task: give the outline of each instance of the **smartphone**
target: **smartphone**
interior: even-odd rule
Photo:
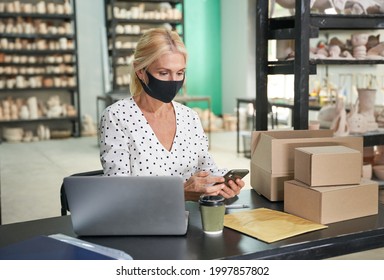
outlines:
[[[244,177],[249,173],[249,170],[247,169],[233,169],[229,171],[224,175],[225,180],[225,184],[227,184],[229,180],[233,180],[234,181],[238,178],[242,179]]]

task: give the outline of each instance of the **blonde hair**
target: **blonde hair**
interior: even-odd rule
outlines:
[[[177,32],[168,30],[164,28],[153,28],[144,33],[138,42],[136,49],[134,53],[134,59],[131,68],[130,72],[131,76],[130,91],[132,96],[135,96],[141,93],[142,89],[142,86],[135,72],[142,69],[147,69],[150,65],[163,55],[170,52],[179,53],[183,55],[186,61],[187,59],[187,53],[186,48],[180,37]]]

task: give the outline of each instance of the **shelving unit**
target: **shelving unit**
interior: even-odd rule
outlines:
[[[20,128],[33,134],[41,140],[55,137],[72,136],[81,136],[80,115],[77,41],[75,0],[34,1],[8,1],[0,3],[0,95],[0,139],[4,137],[3,130],[9,128]],[[48,132],[43,136],[37,134],[38,126],[44,126]],[[36,102],[29,102],[32,98]]]
[[[293,125],[294,129],[308,129],[309,91],[309,75],[316,74],[316,65],[369,65],[384,64],[384,60],[309,60],[310,46],[310,39],[319,37],[320,30],[346,30],[383,29],[382,21],[383,17],[376,15],[334,15],[310,14],[310,1],[296,0],[296,11],[295,16],[290,17],[272,18],[268,18],[269,5],[268,0],[259,0],[257,4],[256,31],[257,36],[256,61],[256,130],[267,130],[268,119],[267,105],[268,101],[267,86],[268,75],[273,74],[294,74],[294,92]],[[295,44],[295,59],[292,61],[268,61],[268,40],[281,40],[283,39],[292,39],[300,43]],[[364,146],[380,145],[384,143],[384,136],[376,133],[368,133],[364,138]]]
[[[129,93],[129,84],[130,82],[129,69],[133,54],[137,41],[144,31],[150,28],[164,26],[178,31],[181,36],[184,36],[184,0],[178,0],[165,1],[155,0],[145,0],[141,1],[125,0],[105,0],[106,22],[106,29],[108,41],[109,62],[111,67],[110,72],[113,92],[124,92]]]

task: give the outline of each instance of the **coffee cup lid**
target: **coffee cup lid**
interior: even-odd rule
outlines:
[[[201,195],[199,201],[199,202],[201,205],[210,206],[217,206],[224,205],[224,197],[220,196],[213,196],[205,195]]]

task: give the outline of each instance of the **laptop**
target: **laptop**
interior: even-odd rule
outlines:
[[[185,210],[184,191],[182,178],[175,176],[69,176],[64,179],[64,187],[66,194],[73,227],[76,234],[80,236],[102,236],[125,235],[182,235],[186,234],[188,223],[188,214]]]

